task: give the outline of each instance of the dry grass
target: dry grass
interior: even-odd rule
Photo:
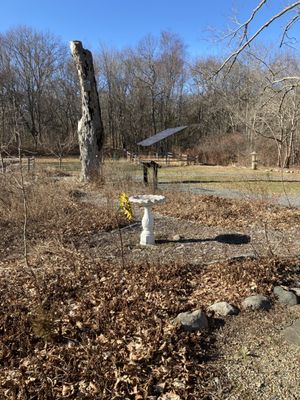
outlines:
[[[118,213],[118,207],[114,202],[117,196],[106,201],[99,207],[82,201],[87,194],[84,186],[71,181],[70,183],[63,180],[58,180],[42,175],[37,177],[25,176],[25,190],[28,213],[27,218],[27,239],[29,247],[43,241],[55,239],[63,243],[70,242],[75,243],[77,238],[86,236],[102,230],[107,231],[126,224],[126,220]],[[0,185],[1,189],[0,200],[0,223],[2,235],[0,246],[0,253],[3,258],[13,256],[14,252],[22,252],[22,243],[24,216],[24,205],[19,176],[15,173],[13,176],[9,175],[0,176]],[[103,198],[109,194],[104,189],[100,188],[103,193]]]

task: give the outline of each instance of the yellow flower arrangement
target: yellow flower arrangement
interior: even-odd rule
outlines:
[[[128,197],[125,192],[122,192],[119,198],[119,208],[123,213],[129,221],[131,221],[133,217],[133,213],[132,211],[131,204]]]

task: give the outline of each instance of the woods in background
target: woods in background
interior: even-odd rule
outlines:
[[[293,80],[286,81],[285,76],[299,76],[299,58],[291,52],[276,54],[269,49],[257,47],[246,50],[229,71],[224,69],[215,74],[222,64],[221,59],[210,57],[192,60],[187,55],[185,43],[174,33],[162,32],[158,39],[148,34],[133,48],[118,50],[103,47],[93,54],[96,71],[105,135],[105,148],[109,151],[126,149],[136,151],[136,142],[167,128],[182,125],[190,125],[180,149],[198,155],[201,162],[220,163],[243,162],[249,159],[249,153],[254,150],[258,151],[261,162],[287,167],[300,163],[299,90],[297,83]],[[75,68],[67,45],[49,33],[37,32],[28,27],[18,27],[0,35],[0,144],[2,153],[13,151],[16,146],[16,138],[20,134],[24,150],[61,157],[72,152],[78,152],[77,135],[77,123],[80,118],[80,95]]]

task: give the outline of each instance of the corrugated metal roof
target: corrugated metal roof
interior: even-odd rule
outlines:
[[[188,127],[186,126],[180,126],[182,127],[170,128],[160,132],[153,136],[142,141],[137,143],[137,145],[144,146],[144,147],[153,145],[154,144],[178,132],[183,130]]]

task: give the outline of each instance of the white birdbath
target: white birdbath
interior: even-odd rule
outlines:
[[[140,245],[151,245],[155,244],[155,240],[153,228],[154,226],[154,221],[152,211],[152,206],[156,204],[163,203],[165,200],[165,196],[157,195],[139,195],[135,196],[131,196],[129,199],[130,202],[144,207],[144,214],[142,220],[142,227],[143,229],[140,238]]]

